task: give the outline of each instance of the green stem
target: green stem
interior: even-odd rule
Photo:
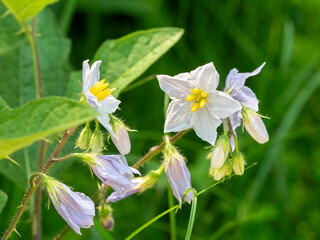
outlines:
[[[128,236],[129,237],[125,238],[125,240],[129,240],[131,239],[140,232],[144,229],[150,225],[154,222],[158,220],[158,219],[171,212],[174,210],[176,210],[180,207],[177,205],[173,207],[156,216],[156,217],[152,219],[140,227],[135,231]]]
[[[172,210],[169,214],[170,220],[170,238],[171,240],[175,240],[177,239],[176,224],[175,214]],[[169,182],[168,185],[168,202],[169,208],[170,210],[173,206],[174,208],[174,200],[172,191]]]
[[[193,197],[191,209],[189,220],[187,231],[186,235],[185,240],[190,240],[191,238],[192,231],[194,223],[195,217],[197,206],[197,193],[196,189],[192,189],[193,193]]]
[[[41,182],[42,178],[41,176],[34,180],[34,182],[32,178],[32,183],[29,188],[26,194],[25,194],[21,204],[18,208],[18,210],[15,215],[11,223],[5,233],[1,239],[1,240],[5,240],[8,239],[11,234],[15,229],[18,222],[32,195],[39,185]],[[57,157],[57,156],[60,152],[65,144],[67,140],[72,134],[75,131],[76,127],[66,130],[63,136],[55,150],[50,157],[47,163],[43,168],[40,173],[47,173],[50,168],[54,162],[53,159]],[[30,177],[34,178],[34,175]]]

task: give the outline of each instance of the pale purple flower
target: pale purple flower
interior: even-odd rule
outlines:
[[[62,183],[52,179],[47,179],[46,181],[48,188],[48,192],[51,200],[56,210],[69,225],[76,233],[81,235],[80,228],[88,228],[92,225],[94,225],[93,220],[94,215],[95,217],[95,207],[93,201],[87,196],[82,193],[77,192],[73,192],[69,187]]]
[[[100,72],[99,68],[102,61],[97,61],[92,64],[91,69],[88,63],[89,59],[83,62],[83,67],[82,69],[83,73],[82,77],[83,83],[83,92],[89,105],[100,113],[100,114],[97,118],[99,122],[103,125],[112,136],[117,137],[114,133],[110,124],[110,119],[109,114],[114,113],[118,107],[120,101],[113,97],[111,94],[114,89],[108,89],[108,83],[105,83],[105,79],[100,81]]]
[[[181,154],[171,146],[170,149],[165,151],[164,166],[166,175],[172,189],[174,197],[179,201],[180,208],[182,203],[183,197],[185,193],[188,189],[192,188],[191,183],[191,178],[190,173],[186,165],[185,160]],[[190,204],[193,198],[193,192],[194,191],[190,190],[185,197],[184,200]]]
[[[198,136],[203,140],[208,142],[212,145],[214,145],[217,134],[216,129],[221,124],[221,120],[230,116],[241,109],[241,105],[227,94],[216,90],[219,82],[219,75],[212,62],[199,67],[189,73],[182,73],[173,77],[165,75],[158,75],[157,77],[159,81],[160,87],[172,100],[167,110],[164,132],[176,132],[191,128],[193,128]]]
[[[122,122],[122,121],[113,116],[111,116],[111,123],[115,136],[112,136],[111,134],[111,138],[114,144],[117,148],[120,153],[120,154],[125,155],[129,153],[131,149],[131,144],[130,139],[128,134],[128,130],[129,130]]]
[[[264,62],[263,64],[251,73],[238,73],[238,70],[235,68],[230,71],[227,77],[225,85],[225,92],[230,94],[231,97],[241,103],[245,107],[250,109],[255,112],[258,112],[259,108],[258,107],[259,102],[256,96],[252,90],[246,86],[244,86],[245,82],[248,77],[254,76],[260,73],[265,64]],[[241,125],[242,113],[241,111],[237,111],[229,117],[233,130],[234,130]],[[231,140],[231,144],[234,150],[234,140],[232,136]],[[264,139],[268,142],[268,137]],[[265,128],[263,123],[261,119],[262,124],[265,130]],[[266,133],[268,136],[267,132]]]
[[[130,188],[126,190],[121,193],[116,191],[111,194],[107,199],[107,202],[116,202],[122,199],[134,194],[142,191],[142,185],[144,182],[143,178],[141,177],[142,178],[138,177],[140,178],[134,178],[131,180],[133,184],[134,185]]]
[[[141,193],[148,189],[153,187],[154,185],[159,179],[164,169],[164,165],[161,165],[157,170],[153,170],[149,172],[146,176],[142,177],[133,178],[131,182],[135,185],[132,188],[128,189],[121,193],[117,192],[113,192],[107,199],[107,202],[115,202],[127,197],[133,194],[137,193]]]
[[[128,166],[127,162],[125,157],[121,155],[101,155],[92,157],[93,161],[89,163],[95,175],[103,182],[111,187],[117,192],[122,193],[127,189],[131,189],[135,184],[131,181],[135,174],[140,174],[140,172],[134,168]]]

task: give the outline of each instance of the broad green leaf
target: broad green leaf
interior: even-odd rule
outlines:
[[[19,22],[25,21],[36,16],[40,11],[48,5],[58,1],[59,0],[2,0],[2,1],[6,6]]]
[[[118,88],[119,90],[114,92],[113,96],[117,97],[124,88],[139,76],[159,58],[179,40],[183,33],[183,30],[178,28],[157,28],[148,30],[135,32],[119,39],[105,41],[99,49],[94,58],[96,60],[102,60],[101,71],[102,78],[106,78],[108,82],[112,83],[112,87]]]
[[[36,19],[36,32],[40,34],[36,39],[39,53],[43,92],[44,96],[56,95],[65,96],[71,70],[68,60],[71,44],[70,40],[61,34],[53,14],[51,10],[46,9],[39,13]],[[0,95],[11,108],[15,108],[20,106],[35,98],[35,83],[33,69],[32,53],[28,41],[24,41],[21,45],[4,55],[0,56]],[[9,161],[0,161],[0,172],[18,185],[21,189],[25,189],[28,185],[28,180],[31,173],[37,171],[38,166],[39,148],[40,144],[37,142],[29,146],[14,153],[10,156],[21,165],[21,168]],[[48,148],[48,154],[52,153],[52,148]],[[12,17],[12,21],[16,23],[16,20]],[[51,140],[56,143],[55,137]]]
[[[4,192],[0,190],[0,213],[1,213],[3,208],[5,205],[7,201],[7,196]]]
[[[0,55],[2,55],[6,53],[15,48],[21,44],[25,38],[24,34],[17,34],[20,30],[21,28],[17,22],[12,15],[9,14],[1,19],[0,20]],[[4,3],[0,2],[0,16],[2,16],[6,13],[7,9],[6,8],[3,4]]]
[[[2,99],[0,99],[0,110],[1,114],[0,119],[0,159],[14,152],[19,149],[29,145],[38,140],[42,139],[51,134],[62,131],[68,128],[75,126],[92,119],[97,115],[96,111],[89,107],[72,100],[60,97],[49,97],[31,101],[27,104],[19,108],[12,110],[6,106]]]
[[[56,95],[65,96],[67,86],[71,69],[69,65],[68,58],[70,52],[71,44],[70,40],[62,35],[56,23],[53,13],[49,10],[45,10],[40,12],[36,20],[36,32],[40,34],[36,39],[39,55],[42,81],[43,93],[44,96]],[[27,40],[24,43],[12,51],[4,55],[0,56],[0,94],[10,107],[17,107],[22,105],[36,97],[33,64],[31,49]]]

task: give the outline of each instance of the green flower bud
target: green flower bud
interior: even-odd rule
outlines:
[[[76,143],[76,147],[78,147],[83,150],[88,148],[90,141],[91,129],[90,131],[89,124],[86,124],[86,125],[82,130]]]
[[[240,152],[235,152],[235,153],[232,158],[232,164],[234,173],[238,175],[243,175],[244,171],[245,161],[242,153]]]

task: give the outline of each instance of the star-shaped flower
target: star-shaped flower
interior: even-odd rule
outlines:
[[[160,87],[164,92],[168,94],[172,101],[169,106],[167,112],[164,132],[176,132],[191,128],[193,128],[198,136],[203,140],[208,142],[212,145],[214,145],[217,134],[216,129],[221,124],[221,120],[230,116],[241,109],[241,105],[227,94],[216,90],[219,82],[219,75],[212,62],[199,67],[189,73],[182,73],[172,77],[167,75],[158,75],[157,77],[159,81]]]
[[[100,81],[100,73],[99,68],[102,61],[97,61],[92,64],[91,69],[88,63],[89,59],[83,62],[83,77],[82,75],[83,83],[83,92],[89,105],[100,113],[100,116],[97,117],[98,121],[104,126],[113,137],[116,137],[115,133],[114,133],[110,124],[110,119],[109,114],[114,113],[118,107],[120,101],[113,97],[111,94],[115,89],[111,89],[107,87],[109,87],[109,83],[105,83],[106,80],[104,79]]]

